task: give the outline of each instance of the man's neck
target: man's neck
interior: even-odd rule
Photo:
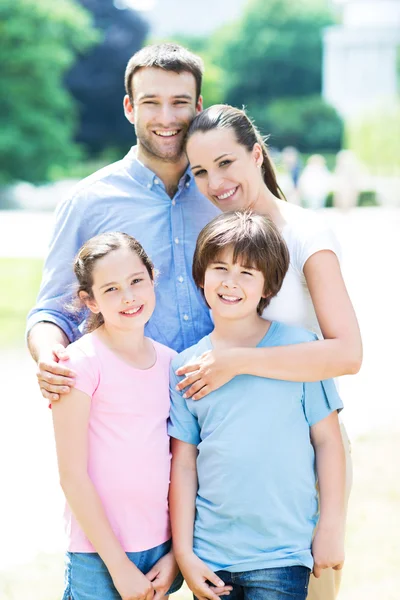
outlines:
[[[138,141],[137,158],[140,162],[154,173],[164,184],[168,195],[172,198],[175,194],[180,180],[187,168],[188,162],[184,152],[177,162],[169,162],[148,154]]]
[[[235,320],[231,319],[223,319],[213,314],[215,328],[211,334],[211,340],[215,348],[254,347],[263,339],[269,329],[271,323],[257,315]]]

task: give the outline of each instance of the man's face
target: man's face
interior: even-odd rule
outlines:
[[[194,76],[188,72],[177,73],[157,68],[142,68],[133,76],[132,85],[133,107],[126,95],[124,102],[126,118],[134,125],[140,148],[148,156],[157,158],[169,162],[177,162],[182,158],[185,135],[194,117],[202,109],[202,99],[196,100],[196,84]]]

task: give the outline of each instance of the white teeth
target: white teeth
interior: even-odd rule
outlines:
[[[222,296],[220,297],[229,302],[235,302],[242,299],[240,297],[230,296],[220,295]]]
[[[140,306],[138,307],[124,311],[120,311],[124,314],[134,314],[138,312],[142,307]]]
[[[237,188],[235,188],[221,195],[217,196],[216,196],[218,200],[223,200],[233,195],[235,192]]]
[[[164,137],[168,137],[172,136],[177,135],[178,131],[176,130],[172,131],[155,131],[156,135]]]

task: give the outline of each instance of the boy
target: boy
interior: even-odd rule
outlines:
[[[175,555],[187,583],[197,598],[215,600],[223,587],[231,586],[230,599],[269,600],[305,600],[311,568],[318,577],[321,567],[341,568],[343,561],[344,491],[345,465],[337,413],[343,406],[332,380],[311,383],[291,382],[241,375],[197,402],[183,397],[175,388],[178,380],[174,372],[186,362],[212,348],[271,346],[300,343],[316,339],[313,334],[302,329],[264,320],[260,315],[271,298],[278,293],[289,265],[289,257],[285,243],[273,223],[263,216],[239,212],[220,215],[203,229],[198,239],[193,262],[193,276],[212,311],[215,326],[213,332],[175,358],[171,366],[171,408],[169,428],[173,453],[170,494],[170,505]],[[315,462],[320,492],[320,517],[314,541],[312,535],[318,520]]]

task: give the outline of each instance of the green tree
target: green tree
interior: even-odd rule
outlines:
[[[2,82],[0,93],[0,182],[5,182],[17,179],[40,181],[48,177],[50,166],[63,165],[77,158],[79,151],[73,142],[76,120],[76,112],[73,100],[65,89],[63,79],[66,72],[74,62],[77,53],[85,51],[97,38],[89,15],[75,0],[2,0],[0,7],[0,77]]]
[[[220,65],[229,76],[226,80],[225,98],[227,102],[236,105],[264,105],[269,101],[278,98],[318,94],[321,90],[322,52],[322,29],[332,23],[333,19],[326,0],[295,1],[291,0],[250,0],[241,19],[233,26],[225,27],[214,35],[210,43],[210,50],[215,56],[214,62]]]

